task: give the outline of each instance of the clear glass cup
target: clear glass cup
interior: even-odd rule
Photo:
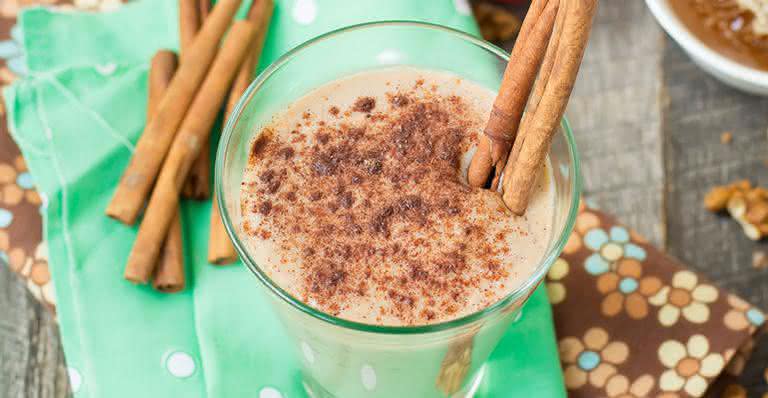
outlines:
[[[335,317],[308,306],[274,283],[253,260],[246,245],[240,238],[242,233],[240,191],[243,171],[247,163],[249,144],[273,115],[314,88],[353,73],[395,65],[407,65],[426,69],[448,71],[497,91],[509,56],[504,50],[468,34],[441,26],[419,22],[389,21],[363,24],[340,29],[315,38],[289,52],[264,71],[249,87],[227,122],[221,139],[216,162],[216,192],[224,223],[242,260],[262,283],[288,333],[295,342],[296,352],[302,359],[304,385],[311,397],[471,397],[483,377],[484,363],[531,294],[559,255],[572,230],[577,212],[581,186],[578,157],[572,133],[565,119],[554,139],[549,156],[557,192],[553,234],[545,255],[530,278],[499,302],[483,310],[455,320],[426,326],[406,327],[378,326],[353,322]]]

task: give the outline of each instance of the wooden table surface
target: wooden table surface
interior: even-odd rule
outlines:
[[[698,69],[674,42],[666,36],[640,0],[603,0],[600,6],[596,23],[577,85],[568,110],[582,156],[586,199],[592,204],[613,214],[697,271],[763,308],[768,308],[768,285],[765,281],[768,271],[752,268],[752,256],[755,251],[768,251],[768,244],[750,242],[732,220],[710,214],[702,209],[702,197],[711,186],[746,178],[768,187],[768,99],[747,95],[725,86]],[[61,397],[67,394],[67,377],[56,324],[51,315],[36,302],[13,273],[0,266],[0,397]],[[768,344],[761,344],[748,372],[754,381],[748,386],[752,394],[763,393],[767,387],[762,377],[768,358]],[[720,142],[721,132],[733,132],[733,141],[728,146]]]

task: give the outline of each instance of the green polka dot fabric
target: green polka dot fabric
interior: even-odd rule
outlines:
[[[49,263],[56,294],[56,305],[72,389],[76,397],[247,397],[271,398],[304,397],[298,361],[311,364],[326,361],[310,345],[291,342],[262,294],[259,282],[243,266],[215,267],[205,263],[210,202],[183,202],[182,211],[189,286],[182,294],[160,294],[145,286],[135,286],[122,279],[123,267],[137,230],[105,217],[103,213],[145,122],[147,61],[158,48],[178,48],[176,0],[140,0],[119,7],[112,2],[108,13],[89,13],[41,8],[30,8],[19,14],[17,42],[25,57],[24,73],[3,91],[9,129],[26,159],[7,171],[15,176],[29,172],[41,196]],[[261,64],[261,68],[301,42],[335,28],[373,20],[406,19],[435,22],[477,34],[477,29],[466,0],[278,0]],[[539,288],[490,359],[478,397],[564,397],[565,391],[547,294]],[[357,374],[348,376],[369,396],[382,396],[387,383],[374,366],[363,364]],[[586,353],[582,362],[588,367],[596,361]],[[28,177],[21,177],[19,187],[26,187]],[[0,211],[0,224],[9,217]]]

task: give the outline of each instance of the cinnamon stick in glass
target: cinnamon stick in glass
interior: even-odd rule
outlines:
[[[248,20],[236,21],[227,35],[223,45],[173,140],[170,150],[163,164],[135,242],[128,259],[125,271],[125,278],[136,283],[145,283],[153,271],[161,248],[161,244],[171,224],[174,212],[178,205],[180,191],[195,158],[201,150],[203,141],[208,137],[218,111],[253,39],[256,28],[256,24]]]
[[[468,183],[474,187],[481,187],[485,185],[492,173],[491,189],[495,190],[517,133],[518,127],[536,75],[545,53],[547,42],[552,32],[560,0],[534,0],[524,21],[504,73],[501,85],[476,152],[471,161],[468,171]]]
[[[132,158],[123,175],[112,199],[106,211],[107,215],[130,225],[134,223],[140,211],[143,207],[176,132],[204,78],[217,52],[219,43],[239,6],[241,0],[221,0],[216,5],[190,46],[189,51],[182,55],[180,65],[158,107],[157,114],[148,124],[139,140]]]
[[[265,41],[274,6],[273,0],[255,0],[259,3],[253,6],[258,8],[254,16],[258,29],[248,55],[241,66],[229,94],[225,114],[229,118],[236,104],[252,81]],[[230,264],[237,260],[238,256],[223,224],[218,207],[217,198],[214,192],[211,214],[210,230],[208,252],[208,259],[209,263],[220,265]]]
[[[525,134],[525,138],[516,160],[511,166],[511,174],[505,174],[503,199],[508,208],[518,216],[525,213],[532,188],[544,164],[553,136],[559,126],[575,82],[587,42],[598,0],[567,0],[568,4],[564,18],[563,29],[557,44],[557,49],[551,55],[555,55],[553,66],[535,113],[533,113]]]
[[[513,166],[517,158],[525,140],[525,133],[530,129],[529,125],[533,115],[534,115],[543,95],[546,84],[549,79],[554,62],[556,53],[563,28],[569,0],[559,0],[560,3],[554,29],[550,38],[544,58],[536,82],[529,99],[518,130],[518,133],[507,161],[504,171],[504,175],[511,175]]]
[[[204,200],[210,198],[210,155],[209,142],[206,141],[203,149],[193,165],[182,192],[184,198],[199,200]],[[180,0],[180,7],[183,5],[193,9],[198,20],[198,26],[207,16],[210,9],[210,0]],[[181,33],[182,55],[184,52],[184,27],[181,25]],[[198,33],[194,30],[194,34]]]

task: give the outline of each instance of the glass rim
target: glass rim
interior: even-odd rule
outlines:
[[[569,206],[567,219],[554,244],[539,263],[533,274],[514,290],[495,303],[483,309],[452,320],[431,324],[411,326],[398,326],[376,325],[352,321],[334,316],[314,308],[295,297],[274,282],[258,266],[250,256],[245,245],[240,239],[227,210],[223,186],[224,158],[231,138],[245,108],[259,88],[277,71],[306,49],[318,43],[337,36],[356,31],[390,26],[399,27],[410,27],[442,32],[486,50],[505,62],[509,61],[510,54],[501,48],[487,41],[464,32],[445,26],[427,22],[404,20],[389,20],[356,24],[333,30],[308,40],[290,50],[271,64],[254,79],[237,103],[227,120],[220,139],[215,162],[215,192],[222,221],[229,236],[242,261],[271,292],[296,309],[314,318],[339,327],[365,332],[385,334],[424,334],[448,330],[464,326],[491,315],[536,289],[536,285],[543,279],[550,266],[557,260],[573,230],[579,206],[582,187],[581,173],[579,156],[570,124],[564,116],[561,122],[561,127],[567,143],[570,161],[573,167],[572,195]]]

